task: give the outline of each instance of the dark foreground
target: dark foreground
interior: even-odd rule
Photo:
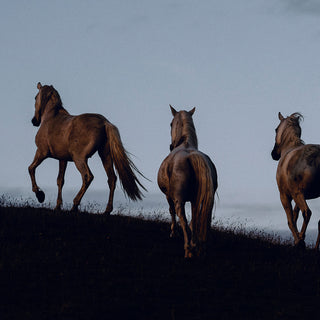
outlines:
[[[274,244],[271,240],[256,239],[226,231],[212,230],[206,260],[186,261],[183,257],[183,239],[169,240],[169,224],[162,222],[151,222],[128,217],[116,216],[106,217],[98,215],[84,214],[74,215],[67,213],[56,214],[46,209],[0,207],[0,319],[211,319],[316,319],[320,313],[320,257],[311,250],[299,251],[287,245]]]

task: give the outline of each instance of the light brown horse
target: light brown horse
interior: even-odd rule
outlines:
[[[169,210],[172,218],[171,231],[171,237],[175,236],[176,230],[176,220],[175,216],[178,215],[184,236],[184,240],[185,258],[192,258],[194,255],[199,256],[204,253],[208,231],[211,225],[213,204],[215,192],[217,188],[217,174],[215,166],[207,155],[198,150],[197,138],[192,116],[195,110],[195,107],[190,111],[177,111],[170,105],[173,118],[171,125],[171,138],[170,153],[161,164],[158,174],[158,184],[161,190],[166,196],[169,206]],[[189,228],[185,213],[185,202],[191,202],[192,216]]]
[[[288,224],[294,238],[295,244],[305,246],[305,233],[312,213],[306,202],[307,199],[312,199],[320,197],[320,145],[309,144],[305,145],[301,138],[301,132],[300,121],[302,117],[300,113],[294,113],[285,119],[279,111],[279,116],[280,123],[276,130],[275,144],[271,155],[274,160],[279,161],[276,177],[282,204],[287,216]],[[298,214],[301,209],[304,221],[300,232],[298,232],[297,225]],[[320,236],[320,219],[318,225],[318,236],[316,244],[316,250],[319,246]],[[291,203],[294,199],[295,205],[293,211]]]
[[[39,91],[35,98],[35,114],[32,120],[34,126],[40,126],[35,139],[37,150],[33,162],[28,168],[32,183],[32,189],[40,203],[46,198],[44,192],[40,190],[35,179],[35,168],[41,164],[43,160],[49,157],[59,160],[59,172],[57,180],[58,192],[56,210],[60,210],[62,203],[62,188],[64,184],[64,176],[68,161],[73,161],[81,174],[82,178],[82,187],[74,199],[73,204],[72,211],[77,211],[81,200],[83,196],[93,179],[93,175],[88,166],[87,161],[97,150],[102,162],[108,177],[108,183],[110,190],[109,198],[105,213],[108,214],[113,210],[113,200],[117,177],[112,166],[114,165],[118,173],[124,192],[133,200],[141,199],[142,194],[139,188],[145,189],[135,175],[134,171],[139,172],[128,156],[122,144],[119,133],[117,128],[101,115],[97,114],[84,114],[76,116],[70,115],[63,106],[59,95],[53,86],[43,85],[39,82],[37,86]]]

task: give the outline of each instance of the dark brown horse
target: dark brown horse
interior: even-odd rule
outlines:
[[[317,198],[320,196],[320,145],[309,144],[305,145],[301,138],[301,132],[300,121],[302,117],[300,113],[295,113],[290,116],[285,118],[279,112],[279,116],[280,123],[276,130],[275,144],[272,153],[272,158],[279,162],[276,176],[282,204],[287,216],[288,224],[294,238],[295,244],[304,246],[305,233],[312,213],[305,200]],[[304,221],[300,233],[297,228],[297,224],[298,214],[301,209]],[[320,236],[320,219],[318,225],[318,236],[316,244],[316,250],[319,246]],[[293,211],[291,203],[294,199],[295,205]]]
[[[39,82],[37,86],[39,91],[35,99],[35,114],[32,121],[33,126],[40,126],[35,139],[37,150],[33,161],[29,168],[29,172],[32,183],[32,189],[35,193],[39,202],[43,202],[45,198],[44,192],[36,185],[35,174],[36,167],[40,165],[43,160],[49,157],[59,160],[59,172],[57,180],[58,192],[56,210],[60,210],[62,203],[62,188],[64,184],[64,176],[68,161],[73,161],[81,174],[83,183],[81,188],[73,201],[72,211],[77,211],[78,207],[83,196],[93,179],[93,175],[88,166],[87,161],[97,150],[108,177],[108,183],[110,190],[109,198],[105,213],[108,214],[113,210],[113,200],[117,177],[112,166],[114,165],[118,173],[124,192],[133,200],[141,199],[142,194],[139,188],[145,189],[135,175],[134,171],[140,173],[129,158],[122,144],[119,133],[117,128],[101,115],[97,114],[84,114],[76,116],[70,115],[62,105],[62,102],[58,93],[53,86],[42,86]]]
[[[184,241],[185,257],[190,258],[195,254],[199,256],[204,253],[204,249],[207,238],[208,231],[211,225],[214,196],[218,185],[216,168],[208,156],[198,150],[197,136],[192,118],[195,108],[190,111],[177,111],[170,105],[173,118],[171,125],[171,138],[170,153],[161,164],[158,174],[158,184],[161,190],[166,196],[169,205],[169,209],[172,219],[171,232],[171,236],[175,236],[176,226],[176,221],[175,216],[178,215],[184,236]],[[191,202],[192,214],[192,219],[189,228],[185,214],[185,202]]]

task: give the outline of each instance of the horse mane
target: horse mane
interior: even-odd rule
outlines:
[[[297,112],[286,118],[287,124],[287,126],[284,131],[282,135],[282,140],[285,141],[290,141],[294,142],[294,145],[297,146],[304,144],[304,142],[301,138],[301,130],[300,123],[303,118],[302,114],[301,114]]]
[[[180,115],[182,130],[181,136],[178,142],[174,147],[176,147],[182,144],[182,143],[186,143],[188,147],[189,146],[191,145],[194,146],[197,150],[198,146],[198,143],[195,126],[194,125],[192,117],[187,113],[189,112],[181,112]]]
[[[191,116],[187,116],[189,117],[185,117],[185,124],[187,124],[183,126],[183,136],[184,134],[187,138],[187,141],[190,141],[192,145],[198,148],[198,142],[196,132],[196,130]]]
[[[66,109],[63,106],[63,104],[60,96],[57,90],[51,85],[52,86],[44,86],[43,89],[45,89],[50,95],[50,99],[52,102],[54,113],[57,114],[62,111],[63,112],[68,113]]]

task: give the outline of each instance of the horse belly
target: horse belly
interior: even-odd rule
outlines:
[[[72,159],[72,157],[69,151],[68,145],[64,144],[60,143],[62,144],[58,144],[50,145],[49,146],[50,153],[52,158],[54,158],[58,160],[62,160],[71,161]]]
[[[316,168],[306,168],[300,172],[295,172],[292,177],[290,184],[292,189],[292,193],[301,193],[304,195],[305,199],[311,199],[318,198],[320,195],[320,170]]]
[[[314,199],[319,197],[320,195],[320,172],[317,172],[313,174],[308,176],[308,174],[303,181],[303,192],[306,199]]]
[[[107,141],[105,129],[105,123],[101,119],[92,117],[88,119],[90,120],[85,126],[81,120],[77,119],[78,121],[74,123],[72,130],[69,136],[69,145],[70,153],[74,156],[78,156],[88,158],[92,156],[98,149],[105,146]],[[95,126],[92,122],[92,120],[97,120]]]
[[[157,182],[160,189],[164,194],[166,194],[168,187],[168,178],[166,172],[166,166],[167,168],[165,161],[163,161],[160,166],[157,177]]]

